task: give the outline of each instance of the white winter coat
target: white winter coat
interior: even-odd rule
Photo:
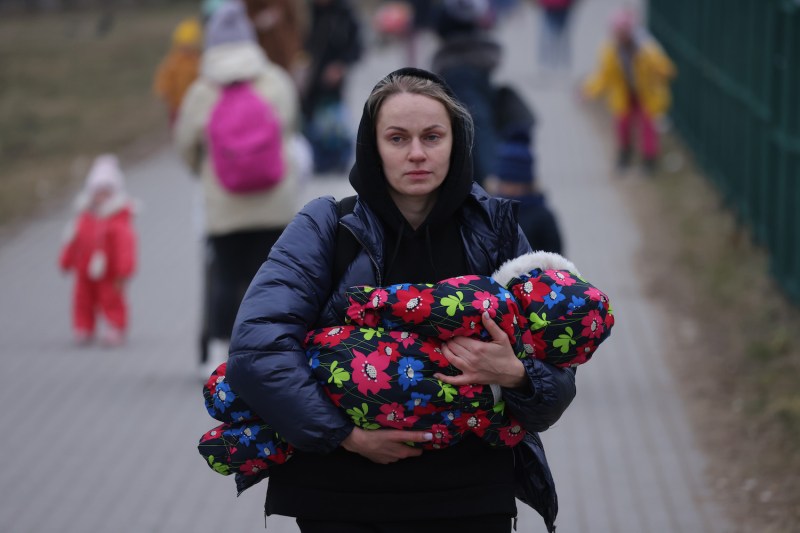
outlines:
[[[205,51],[202,59],[200,75],[189,89],[180,109],[174,132],[176,145],[183,159],[201,179],[205,211],[205,234],[212,236],[222,235],[238,231],[281,228],[286,226],[296,213],[298,189],[296,166],[291,155],[291,140],[299,130],[298,95],[290,77],[282,68],[269,61],[256,43],[238,42],[219,45]],[[279,185],[264,192],[245,194],[233,194],[224,189],[215,175],[206,144],[206,126],[212,111],[220,95],[220,87],[240,80],[250,80],[255,91],[269,102],[277,112],[282,125],[284,157],[287,164],[287,174]]]

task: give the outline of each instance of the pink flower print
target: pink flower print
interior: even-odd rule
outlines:
[[[466,398],[474,398],[476,394],[482,393],[483,389],[483,385],[468,384],[459,387],[459,394]]]
[[[246,476],[255,476],[261,471],[267,468],[267,464],[264,460],[260,459],[252,459],[247,461],[239,467],[239,471]]]
[[[420,347],[420,351],[426,355],[431,362],[436,364],[441,368],[449,366],[449,362],[442,352],[441,347],[441,342],[435,339],[430,339],[423,342],[422,346]]]
[[[479,313],[488,312],[493,319],[497,314],[497,310],[499,306],[497,297],[491,293],[484,291],[477,291],[475,294],[475,298],[472,302],[472,307],[476,309]]]
[[[608,300],[607,296],[601,291],[595,287],[590,287],[584,292],[591,300],[596,301],[607,302]]]
[[[400,356],[399,347],[398,343],[378,341],[377,351],[384,356],[388,357],[392,362],[396,362]]]
[[[483,329],[482,321],[480,315],[474,315],[472,316],[466,316],[462,317],[462,326],[456,329],[452,332],[453,336],[478,336]]]
[[[335,327],[325,328],[318,333],[314,338],[314,343],[329,347],[334,347],[341,343],[342,340],[347,339],[355,328],[354,326],[333,326]]]
[[[541,277],[528,279],[524,282],[516,284],[512,286],[512,291],[523,309],[528,307],[533,302],[544,302],[544,297],[550,293],[550,287],[545,283],[541,282]]]
[[[432,433],[433,437],[432,442],[431,440],[432,447],[436,449],[446,447],[450,442],[452,437],[446,425],[442,424],[434,424],[431,428],[430,432]]]
[[[604,330],[604,326],[602,318],[597,310],[591,310],[581,321],[581,325],[585,326],[582,332],[582,337],[593,338],[599,338],[602,334]]]
[[[393,315],[406,322],[414,324],[419,324],[432,313],[431,304],[435,301],[432,293],[434,289],[425,289],[421,291],[413,286],[409,286],[408,290],[397,290],[398,302],[392,305]]]
[[[384,427],[402,429],[410,427],[418,420],[418,416],[412,416],[406,417],[403,405],[393,402],[394,403],[381,405],[380,409],[381,413],[375,417],[376,421]]]
[[[569,366],[582,364],[589,360],[597,347],[595,344],[594,340],[590,340],[582,345],[576,348],[576,355],[570,360],[568,364],[557,366]]]
[[[388,334],[396,341],[401,344],[404,348],[408,348],[414,344],[418,338],[418,334],[405,331],[392,331]]]
[[[502,315],[499,325],[509,338],[510,342],[514,345],[517,333],[520,329],[526,327],[520,325],[520,317],[527,324],[527,320],[511,312]]]
[[[480,276],[470,275],[464,275],[446,279],[441,282],[455,287],[459,287],[461,286],[480,279]]]
[[[387,302],[388,298],[388,292],[383,289],[376,289],[370,294],[370,298],[369,303],[365,306],[374,309],[380,309]]]
[[[490,422],[486,415],[486,411],[482,410],[479,410],[474,413],[464,413],[453,421],[454,423],[464,435],[471,431],[482,438],[489,425]]]
[[[499,428],[499,435],[504,444],[510,447],[514,446],[523,440],[525,434],[525,430],[521,426],[516,420],[512,419],[511,418],[510,425]]]
[[[374,327],[378,324],[379,318],[369,309],[365,306],[358,303],[350,297],[350,304],[347,309],[347,316],[352,322],[361,326]]]
[[[217,386],[225,380],[226,367],[227,363],[223,362],[213,371],[207,382],[205,386],[208,390],[211,396],[215,396]]]
[[[373,352],[365,356],[363,353],[353,350],[354,359],[350,362],[352,369],[352,379],[361,394],[365,395],[370,394],[375,394],[382,390],[390,389],[390,377],[385,371],[390,362],[389,358],[383,356],[377,352]]]
[[[570,286],[576,283],[576,281],[571,275],[569,271],[563,270],[548,270],[544,273],[553,280],[556,284],[564,286]]]
[[[611,328],[615,323],[615,318],[613,313],[609,310],[606,315],[604,323],[607,330]]]
[[[538,359],[545,359],[546,354],[545,352],[547,345],[543,338],[545,330],[541,330],[534,334],[529,330],[523,331],[522,340],[524,349],[526,354],[530,357]]]

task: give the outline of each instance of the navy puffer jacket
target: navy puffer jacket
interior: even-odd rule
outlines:
[[[328,196],[311,201],[287,228],[254,279],[241,305],[234,329],[227,372],[227,380],[256,413],[297,448],[308,452],[327,453],[338,447],[353,429],[353,423],[327,397],[312,375],[301,343],[309,329],[343,324],[346,305],[342,292],[349,286],[369,284],[380,286],[384,263],[382,223],[367,206],[357,202],[353,212],[340,220],[363,247],[334,288],[332,276],[338,218],[335,200]],[[531,251],[522,233],[508,229],[517,227],[510,202],[490,197],[479,186],[475,185],[461,213],[462,237],[470,272],[491,272],[506,260]],[[525,362],[531,386],[521,389],[505,389],[503,393],[507,406],[527,431],[542,432],[558,420],[575,395],[574,372],[531,359]]]

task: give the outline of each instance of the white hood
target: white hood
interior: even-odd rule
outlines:
[[[268,60],[258,44],[251,42],[224,43],[208,49],[203,53],[201,65],[201,76],[217,85],[226,85],[238,81],[255,79],[263,69]]]
[[[506,262],[491,276],[501,285],[506,286],[514,278],[538,268],[542,270],[566,270],[580,277],[580,273],[574,264],[562,256],[556,253],[540,251],[536,251],[517,257]]]

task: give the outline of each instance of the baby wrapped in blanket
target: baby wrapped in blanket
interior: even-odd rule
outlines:
[[[364,429],[390,428],[428,431],[434,439],[417,445],[430,450],[452,445],[471,433],[496,446],[514,446],[523,439],[525,431],[504,408],[499,385],[452,386],[435,378],[434,374],[459,374],[441,352],[441,343],[459,335],[490,339],[480,319],[485,311],[508,336],[517,357],[541,359],[557,366],[575,366],[588,362],[615,322],[607,295],[582,278],[575,265],[558,254],[534,251],[506,263],[491,276],[465,275],[430,284],[401,284],[384,287],[359,286],[348,289],[347,324],[310,331],[306,338],[306,354],[312,371],[333,402],[348,414],[356,425]],[[249,409],[225,381],[225,363],[215,371],[204,387],[205,406],[211,416],[224,423],[203,434],[197,447],[212,469],[224,475],[234,474],[239,493],[268,476],[268,469],[291,458],[293,446]]]

